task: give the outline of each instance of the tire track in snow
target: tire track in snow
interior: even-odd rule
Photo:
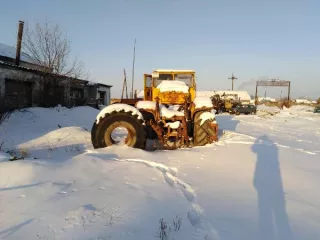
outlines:
[[[211,240],[219,240],[220,238],[216,229],[212,226],[210,222],[206,217],[203,209],[196,201],[196,195],[194,189],[190,185],[186,183],[182,180],[177,177],[177,168],[169,167],[163,164],[152,161],[145,160],[141,159],[135,159],[125,158],[123,159],[113,158],[109,160],[121,162],[130,162],[143,164],[150,168],[154,168],[161,171],[167,184],[173,187],[178,186],[181,191],[186,199],[191,205],[191,209],[187,212],[187,217],[191,225],[197,229],[197,233],[196,234],[199,239],[204,240],[202,239]],[[87,151],[87,154],[93,155],[97,157],[103,158],[103,153],[99,153],[98,151]]]

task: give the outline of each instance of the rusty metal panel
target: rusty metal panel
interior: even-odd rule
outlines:
[[[164,104],[183,104],[185,101],[185,97],[186,99],[187,94],[180,92],[164,92],[160,94],[160,102]]]

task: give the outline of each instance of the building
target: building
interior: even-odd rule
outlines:
[[[68,107],[88,105],[95,107],[99,105],[110,105],[110,90],[112,86],[99,83],[95,83],[85,80],[49,73],[42,67],[34,63],[25,53],[21,53],[21,60],[17,66],[14,52],[15,48],[9,46],[4,44],[0,44],[0,112],[27,107],[37,106],[48,107],[55,106],[59,104]]]

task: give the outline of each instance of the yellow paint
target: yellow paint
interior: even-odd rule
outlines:
[[[191,70],[158,70],[160,71],[155,70],[152,74],[144,74],[144,100],[149,100],[156,101],[156,98],[159,97],[159,102],[165,104],[175,104],[179,105],[184,103],[187,98],[192,103],[194,99],[196,94],[195,73],[195,71]],[[179,92],[169,92],[161,93],[159,89],[157,89],[154,85],[155,80],[157,79],[157,75],[159,75],[160,74],[168,74],[172,75],[172,79],[174,79],[174,75],[177,74],[192,74],[192,82],[190,87],[189,85],[189,92],[188,94]],[[146,80],[152,78],[152,84]]]

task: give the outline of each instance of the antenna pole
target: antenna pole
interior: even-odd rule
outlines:
[[[133,61],[132,76],[132,84],[131,97],[133,100],[134,96],[133,90],[134,88],[134,74],[135,60],[135,52],[136,42],[136,38],[134,41],[134,48],[133,57]]]
[[[124,78],[122,92],[121,99],[125,98],[124,97],[124,92],[125,90],[127,100],[128,98],[127,84],[126,73],[125,68],[124,70]]]

